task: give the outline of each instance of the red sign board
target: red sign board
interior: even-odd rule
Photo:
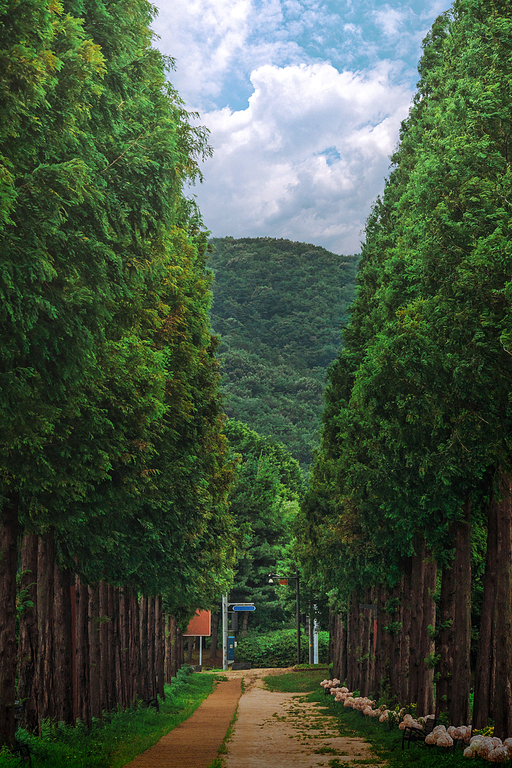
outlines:
[[[191,620],[183,636],[202,636],[206,637],[211,635],[211,611],[197,610],[195,615]]]

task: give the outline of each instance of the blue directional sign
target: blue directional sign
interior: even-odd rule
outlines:
[[[255,605],[253,604],[236,604],[232,606],[232,610],[236,612],[249,611],[255,611],[256,609]]]

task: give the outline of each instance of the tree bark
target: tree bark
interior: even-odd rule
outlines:
[[[176,677],[178,669],[178,643],[177,628],[177,624],[175,616],[171,616],[171,623],[170,627],[171,637],[171,657],[170,674],[171,678]]]
[[[111,711],[119,705],[121,697],[120,693],[121,683],[120,640],[119,617],[119,589],[109,584],[108,593],[108,613],[110,618],[108,636],[109,634],[109,665],[110,669],[108,690],[109,696],[109,710]]]
[[[129,646],[130,670],[130,704],[137,698],[142,698],[142,686],[140,656],[140,610],[139,601],[137,596],[133,589],[129,589],[130,605],[130,623]]]
[[[101,719],[102,715],[102,705],[100,667],[101,663],[100,636],[99,585],[93,585],[88,587],[89,595],[89,656],[90,662],[89,671],[91,718]]]
[[[424,662],[421,657],[422,647],[424,581],[425,571],[424,567],[425,555],[425,543],[422,535],[416,542],[415,548],[416,552],[412,559],[410,600],[411,610],[411,625],[409,655],[409,681],[407,703],[417,703],[417,715],[426,715],[420,703]]]
[[[165,626],[164,622],[165,620],[162,603],[162,597],[158,596],[155,600],[155,644],[156,648],[155,655],[156,687],[155,695],[159,695],[165,701],[165,690],[164,686],[165,678]]]
[[[498,559],[498,524],[494,501],[493,499],[489,507],[487,527],[487,547],[483,597],[479,633],[479,640],[475,676],[475,686],[472,725],[476,729],[486,728],[492,713],[492,702],[491,695],[493,671],[495,663],[495,647],[494,629],[496,605],[496,594]]]
[[[77,578],[76,583],[76,600],[77,604],[76,625],[77,649],[77,716],[89,729],[92,725],[91,714],[89,676],[90,672],[89,655],[89,591],[87,586]]]
[[[3,745],[12,746],[15,740],[15,723],[14,714],[16,663],[16,577],[18,563],[18,532],[19,500],[17,494],[13,494],[9,497],[4,499],[3,505],[0,510],[0,593],[1,597],[0,606],[0,749]]]
[[[99,623],[98,627],[99,631],[100,649],[100,691],[101,711],[109,711],[109,706],[108,684],[109,672],[109,642],[108,625],[110,622],[108,611],[108,586],[103,579],[99,583]]]
[[[21,575],[20,588],[24,594],[26,602],[31,602],[33,606],[25,606],[20,618],[18,654],[18,679],[17,698],[24,703],[19,725],[34,734],[37,730],[37,704],[35,687],[37,678],[37,649],[38,645],[37,622],[37,566],[38,538],[36,534],[24,534],[21,551]]]
[[[452,613],[446,615],[446,619],[452,619],[452,625],[449,629],[449,657],[451,665],[448,671],[449,675],[448,684],[446,685],[447,707],[450,722],[457,725],[465,725],[469,723],[470,715],[470,688],[471,678],[470,657],[471,635],[471,518],[469,499],[464,506],[464,518],[453,525],[453,535],[455,547],[455,554],[451,569],[451,581],[453,592]]]
[[[512,483],[509,473],[500,472],[497,483],[497,496],[493,505],[497,521],[497,534],[498,550],[496,596],[495,630],[496,646],[496,665],[494,713],[494,735],[503,740],[512,735]]]
[[[38,549],[37,604],[38,640],[37,688],[38,714],[38,728],[40,733],[43,720],[54,718],[55,714],[53,706],[54,700],[53,655],[53,628],[52,619],[54,595],[54,532],[51,528],[45,535],[39,538]]]
[[[398,653],[395,657],[399,662],[397,668],[398,683],[397,688],[397,696],[398,700],[401,704],[410,703],[409,698],[410,651],[411,647],[411,584],[413,561],[411,557],[404,559],[401,594],[400,615],[401,628],[395,639]]]
[[[144,701],[150,700],[150,687],[148,663],[148,597],[142,597],[140,601],[140,650],[141,688],[141,696]]]
[[[53,628],[53,658],[54,694],[53,711],[57,722],[63,722],[70,725],[74,723],[73,710],[73,645],[72,628],[71,585],[72,575],[70,569],[62,569],[56,564],[54,570],[54,605],[52,614]]]
[[[210,658],[215,659],[217,658],[218,640],[219,614],[219,612],[213,612],[212,615],[212,624],[211,628],[212,632],[211,637]]]
[[[425,562],[423,603],[424,607],[423,615],[421,659],[423,664],[422,689],[418,704],[420,711],[423,715],[432,714],[435,708],[434,695],[434,669],[431,662],[427,663],[427,659],[432,659],[435,649],[434,635],[436,620],[436,613],[435,596],[437,584],[437,564],[431,555]]]
[[[120,653],[120,687],[119,700],[123,708],[129,707],[131,698],[129,684],[129,625],[130,608],[129,601],[128,589],[125,587],[119,590],[119,631]]]
[[[182,632],[178,626],[176,631],[177,637],[177,671],[183,666],[184,662],[184,638]]]
[[[351,692],[359,688],[358,663],[358,629],[359,601],[357,593],[354,591],[351,596],[348,608],[347,633],[347,685]]]
[[[155,643],[156,639],[155,634],[155,597],[149,597],[147,601],[147,625],[148,629],[147,642],[148,654],[147,658],[148,670],[148,676],[149,698],[156,698],[156,673],[155,666],[156,650]]]

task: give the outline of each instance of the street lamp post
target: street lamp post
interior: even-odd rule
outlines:
[[[270,584],[273,584],[273,579],[275,578],[288,580],[289,578],[295,579],[296,585],[296,618],[297,640],[297,664],[301,664],[301,648],[300,625],[300,578],[298,569],[296,569],[295,576],[283,576],[275,573],[271,573],[268,575]]]

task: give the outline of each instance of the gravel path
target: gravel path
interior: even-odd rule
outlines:
[[[232,736],[228,743],[226,768],[311,768],[331,765],[359,767],[385,765],[378,762],[369,744],[360,738],[340,736],[334,718],[323,713],[320,705],[304,701],[303,695],[278,693],[265,690],[258,670],[245,673],[245,691],[239,702],[237,718]]]
[[[339,736],[334,718],[322,712],[321,705],[306,702],[301,694],[282,694],[264,689],[262,678],[272,674],[282,674],[291,670],[261,669],[245,671],[231,671],[227,673],[228,681],[218,683],[214,691],[199,707],[192,716],[131,762],[124,768],[207,768],[217,758],[219,749],[238,705],[238,711],[233,733],[228,743],[228,754],[223,756],[225,768],[314,768],[321,766],[356,766],[360,768],[382,766],[375,758],[368,743],[359,738]],[[244,693],[241,697],[242,677],[244,681]]]

